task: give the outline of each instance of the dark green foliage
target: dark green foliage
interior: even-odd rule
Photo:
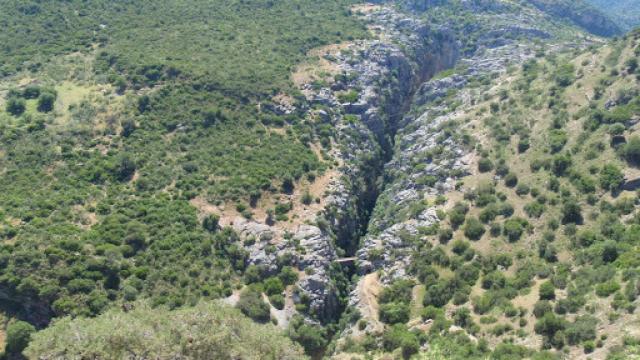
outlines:
[[[547,312],[536,322],[535,327],[535,332],[539,334],[543,335],[549,338],[553,338],[556,333],[563,330],[566,326],[566,321],[550,312]]]
[[[620,286],[615,280],[611,280],[597,285],[595,289],[596,295],[600,297],[607,297],[621,289],[620,288]]]
[[[210,232],[214,232],[218,230],[219,224],[219,215],[215,214],[208,214],[203,220],[202,224],[203,228]]]
[[[602,189],[609,191],[615,191],[619,189],[622,185],[624,181],[624,176],[620,169],[616,166],[612,164],[605,164],[600,172],[600,185]]]
[[[541,284],[539,290],[539,296],[541,300],[551,300],[555,299],[555,286],[550,281],[546,281]]]
[[[295,272],[291,266],[286,266],[284,267],[283,267],[279,275],[278,276],[284,285],[286,286],[294,284],[297,280],[299,275]]]
[[[558,155],[554,156],[553,161],[552,167],[553,171],[556,176],[562,176],[566,174],[567,170],[571,167],[572,163],[572,159],[571,158],[568,154],[563,154],[565,155]]]
[[[385,331],[383,335],[383,346],[386,351],[392,351],[398,348],[402,349],[403,358],[408,358],[419,350],[420,345],[415,334],[411,332],[403,324],[396,324]]]
[[[568,344],[573,345],[577,345],[586,341],[590,340],[594,340],[596,337],[596,327],[598,323],[597,319],[591,316],[587,315],[583,315],[576,318],[574,322],[568,325],[564,331],[564,334]]]
[[[552,312],[552,307],[549,301],[543,300],[536,302],[532,311],[532,312],[536,318],[540,318],[544,316],[546,314]]]
[[[42,91],[41,87],[40,87],[36,85],[27,85],[22,91],[21,96],[25,99],[36,99],[41,95]]]
[[[187,306],[174,310],[170,310],[164,307],[151,307],[147,302],[138,302],[125,311],[116,306],[97,318],[71,317],[61,318],[49,327],[35,334],[25,353],[29,359],[128,359],[135,353],[149,359],[245,359],[253,358],[282,359],[303,359],[303,350],[285,336],[277,327],[270,324],[257,324],[236,310],[218,302],[206,302],[202,301],[193,307]]]
[[[388,324],[405,323],[409,320],[410,310],[409,306],[407,304],[396,302],[391,302],[382,304],[379,309],[379,316],[381,321]]]
[[[456,229],[465,222],[466,216],[467,211],[468,213],[468,205],[464,203],[456,203],[452,210],[448,213],[449,220],[453,228]]]
[[[504,179],[505,185],[509,187],[515,187],[518,183],[518,179],[515,173],[508,173]]]
[[[529,223],[525,219],[519,218],[513,218],[505,221],[503,228],[503,232],[504,234],[510,242],[514,242],[519,240],[522,236],[525,230],[529,227]]]
[[[40,112],[51,112],[54,108],[55,103],[56,99],[56,94],[51,92],[44,92],[38,97],[37,110]]]
[[[445,244],[449,242],[452,238],[453,236],[453,230],[450,228],[441,228],[438,233],[438,238],[440,242],[440,243]]]
[[[6,340],[5,351],[10,354],[20,354],[28,345],[32,335],[36,330],[32,325],[26,322],[22,321],[16,321],[16,322],[9,324],[6,331]]]
[[[412,298],[412,290],[414,285],[415,285],[413,281],[409,280],[397,280],[390,286],[383,289],[379,296],[379,302],[382,303],[398,302],[409,303]]]
[[[472,217],[467,219],[464,228],[464,233],[466,237],[472,240],[479,240],[483,235],[486,231],[483,224],[476,218]]]
[[[572,84],[575,80],[575,67],[571,64],[565,64],[558,67],[554,76],[555,80],[558,85],[562,87],[566,87]]]
[[[579,224],[583,222],[582,213],[582,209],[580,204],[576,200],[572,199],[569,199],[564,202],[562,209],[562,222],[565,224],[572,223]]]
[[[549,145],[552,153],[557,153],[563,149],[568,140],[567,133],[563,130],[558,129],[554,129],[550,131],[549,138]]]
[[[532,218],[538,218],[544,213],[545,207],[544,205],[536,201],[533,202],[528,204],[524,206],[524,210],[527,215]]]
[[[493,170],[493,163],[487,158],[481,158],[478,163],[478,170],[483,173],[489,172],[489,171]]]
[[[276,277],[272,277],[270,278],[265,280],[263,285],[264,289],[264,292],[268,295],[272,295],[281,294],[284,290],[284,286],[280,278]]]
[[[245,315],[259,322],[267,322],[270,318],[270,306],[262,300],[262,294],[258,291],[251,288],[248,288],[240,293],[240,297],[236,305],[237,308]]]
[[[442,307],[448,303],[451,299],[453,295],[452,289],[450,281],[441,279],[434,284],[427,287],[425,295],[423,302],[424,306]]]
[[[290,338],[303,346],[307,354],[315,354],[323,349],[327,343],[327,332],[323,327],[306,323],[304,319],[300,316],[296,316],[290,321],[288,332]]]
[[[633,164],[637,164],[640,163],[640,137],[632,136],[624,147],[623,153],[627,161]]]
[[[24,100],[22,99],[12,97],[7,100],[6,107],[6,111],[10,114],[14,116],[19,116],[23,114],[25,112],[26,108],[26,104]]]

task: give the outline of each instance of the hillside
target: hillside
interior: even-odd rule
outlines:
[[[433,354],[450,358],[486,358],[488,349],[495,349],[492,358],[530,357],[539,358],[626,358],[635,354],[640,327],[636,313],[638,289],[637,254],[639,243],[636,146],[640,143],[637,62],[640,32],[615,42],[580,53],[549,54],[529,60],[490,82],[471,82],[463,87],[452,87],[465,73],[453,73],[422,86],[426,89],[439,89],[441,96],[415,104],[415,125],[400,133],[396,153],[401,159],[388,164],[389,184],[378,202],[360,259],[378,272],[363,277],[381,283],[374,306],[378,311],[358,321],[346,339],[343,352],[366,351],[377,336],[387,352],[397,346],[411,353],[425,340]],[[531,350],[551,349],[545,356]]]
[[[405,0],[365,3],[349,0],[222,1],[168,0],[150,2],[72,0],[64,1],[8,1],[0,4],[1,41],[0,74],[0,301],[7,358],[48,358],[121,358],[125,356],[162,358],[421,358],[472,359],[623,358],[636,355],[640,337],[636,310],[639,287],[637,191],[640,177],[638,62],[640,32],[621,36],[623,27],[584,2],[533,0]],[[127,329],[126,340],[115,329]]]
[[[587,0],[593,5],[610,16],[618,22],[623,29],[629,30],[640,26],[640,4],[634,0],[617,0],[613,1],[603,0]]]

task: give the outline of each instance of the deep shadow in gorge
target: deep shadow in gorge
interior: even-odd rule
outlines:
[[[360,246],[360,241],[367,233],[372,213],[375,208],[379,197],[385,189],[386,184],[384,178],[385,165],[393,159],[396,133],[401,129],[402,121],[411,108],[416,92],[422,84],[428,81],[440,72],[453,68],[459,57],[458,41],[450,34],[436,33],[435,38],[436,48],[430,47],[415,49],[414,56],[404,55],[413,58],[413,73],[409,84],[402,84],[403,80],[398,78],[398,73],[393,73],[391,82],[396,81],[404,93],[398,96],[390,95],[384,96],[381,102],[381,112],[384,119],[384,131],[375,137],[380,149],[379,154],[370,154],[360,165],[363,174],[355,185],[361,190],[355,200],[355,211],[357,222],[354,231],[348,227],[338,227],[336,233],[336,246],[343,251],[343,257],[351,257],[355,255]]]

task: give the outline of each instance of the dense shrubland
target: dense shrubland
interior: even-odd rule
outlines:
[[[231,229],[219,227],[219,217],[202,215],[188,202],[198,197],[213,205],[228,204],[249,219],[259,198],[292,192],[301,179],[313,179],[333,164],[322,162],[310,146],[321,141],[328,146],[331,131],[319,130],[299,109],[286,115],[276,111],[276,94],[299,106],[304,101],[289,79],[292,72],[312,48],[368,36],[366,30],[349,12],[350,0],[328,1],[165,1],[145,3],[125,1],[7,1],[1,5],[0,64],[0,165],[2,169],[0,203],[0,287],[19,317],[41,327],[58,316],[95,316],[114,306],[144,298],[152,306],[164,306],[170,309],[193,305],[200,300],[227,297],[250,277],[257,290],[266,292],[273,307],[282,308],[281,284],[291,285],[298,277],[285,258],[273,277],[265,278],[262,269],[246,268],[247,255],[238,236]],[[269,321],[268,306],[254,296],[244,303],[242,311],[263,321]],[[276,206],[277,220],[287,220],[291,207]]]
[[[145,303],[135,303],[135,307],[127,312],[115,309],[108,311],[94,319],[79,319],[63,318],[58,320],[51,326],[35,335],[25,353],[30,358],[64,359],[69,358],[114,359],[148,357],[161,359],[176,358],[203,359],[262,359],[266,358],[281,359],[304,359],[303,350],[285,336],[274,325],[257,325],[238,311],[219,303],[213,303],[201,303],[193,307],[170,311],[165,308],[153,308]]]

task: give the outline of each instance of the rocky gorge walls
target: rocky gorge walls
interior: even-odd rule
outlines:
[[[301,263],[306,275],[300,283],[300,293],[308,299],[311,313],[323,320],[337,319],[340,314],[340,306],[336,307],[336,297],[345,298],[346,294],[336,294],[336,289],[328,273],[338,254],[342,257],[354,256],[359,246],[360,239],[368,225],[370,214],[383,187],[382,177],[384,165],[391,157],[395,134],[418,85],[435,74],[454,65],[459,57],[459,45],[454,36],[446,28],[432,29],[415,19],[400,14],[389,8],[379,8],[365,15],[372,30],[384,35],[385,40],[378,39],[359,42],[351,45],[332,58],[342,74],[330,87],[317,89],[308,84],[303,90],[312,107],[311,111],[336,129],[336,146],[333,155],[341,165],[339,169],[340,179],[332,185],[325,209],[319,217],[316,226],[305,227],[295,235],[306,252]],[[342,102],[340,94],[351,93],[355,95],[351,101]]]
[[[544,29],[526,25],[515,13],[501,13],[501,20],[483,25],[477,38],[481,45],[469,55],[460,57],[454,68],[433,78],[427,78],[417,89],[412,97],[410,107],[396,123],[396,128],[393,154],[384,167],[384,188],[377,200],[365,235],[356,254],[360,278],[350,294],[349,305],[360,310],[362,316],[367,320],[365,328],[350,328],[347,333],[377,332],[381,327],[372,297],[372,288],[378,288],[397,279],[411,278],[411,262],[416,240],[435,233],[442,214],[454,203],[449,195],[455,192],[460,194],[473,189],[467,188],[464,184],[465,177],[472,175],[476,166],[475,132],[470,114],[465,114],[464,109],[481,100],[483,92],[477,89],[480,82],[490,83],[490,79],[505,73],[509,66],[518,65],[534,57],[539,41],[553,39],[552,35]],[[516,29],[513,39],[500,35],[506,31],[513,33],[510,29]],[[501,38],[500,42],[492,41],[492,37]]]
[[[279,259],[286,255],[300,272],[300,278],[294,290],[290,292],[280,325],[284,325],[293,314],[301,311],[310,321],[329,322],[339,319],[347,304],[359,308],[361,283],[353,286],[339,264],[355,262],[358,274],[364,275],[380,271],[383,283],[399,277],[406,277],[411,255],[411,238],[430,229],[439,221],[436,199],[459,187],[459,180],[468,174],[474,159],[471,135],[465,132],[465,124],[456,121],[458,105],[473,102],[476,95],[469,90],[469,84],[481,78],[504,72],[509,65],[521,63],[534,56],[537,42],[554,38],[547,23],[539,26],[542,15],[532,10],[524,13],[516,6],[496,6],[495,0],[463,2],[465,14],[477,20],[472,27],[449,28],[447,18],[438,23],[427,24],[417,14],[405,13],[386,3],[364,5],[353,10],[368,26],[373,38],[329,47],[319,53],[326,76],[320,81],[309,79],[298,84],[304,98],[307,118],[318,126],[332,129],[332,140],[326,156],[334,162],[333,175],[325,186],[321,207],[315,213],[302,216],[295,227],[284,229],[241,219],[232,225],[244,236],[260,240],[245,245],[251,263],[268,272],[277,270]],[[462,36],[474,41],[469,51],[462,52]]]

